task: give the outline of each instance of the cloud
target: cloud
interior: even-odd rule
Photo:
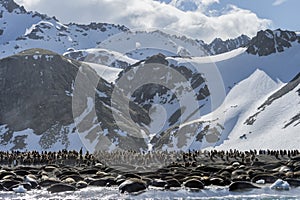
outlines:
[[[170,4],[163,3],[158,1],[148,0],[88,0],[84,1],[80,0],[28,0],[15,0],[24,5],[27,10],[34,10],[47,14],[51,16],[55,16],[64,23],[75,22],[79,23],[102,22],[122,24],[130,28],[144,29],[151,28],[163,28],[173,30],[197,39],[201,39],[208,42],[217,37],[224,39],[232,38],[244,34],[251,36],[255,34],[258,30],[270,27],[272,21],[265,19],[261,19],[254,13],[248,10],[242,9],[235,6],[230,6],[219,14],[213,16],[207,15],[205,11],[198,9],[194,11],[183,11]],[[207,5],[214,3],[218,3],[218,0],[201,0],[200,3]]]
[[[203,5],[210,5],[215,3],[219,3],[219,0],[203,0],[201,1]]]
[[[271,5],[276,6],[281,5],[283,3],[287,1],[288,0],[275,0],[275,2]]]
[[[40,0],[15,0],[16,3],[17,1],[17,3],[22,5],[26,7],[27,8],[29,8],[39,3]]]

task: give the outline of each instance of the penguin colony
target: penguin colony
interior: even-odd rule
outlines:
[[[189,190],[200,190],[212,185],[228,187],[230,191],[250,189],[260,189],[266,187],[273,189],[280,189],[279,183],[284,184],[284,189],[288,189],[300,186],[300,150],[260,150],[240,151],[236,150],[220,151],[215,150],[207,151],[170,152],[164,151],[145,152],[127,151],[115,151],[111,152],[99,151],[92,154],[88,152],[83,153],[82,148],[78,151],[71,151],[63,150],[55,152],[44,151],[40,152],[36,151],[21,152],[19,151],[0,151],[0,191],[6,191],[25,192],[34,189],[46,189],[50,192],[59,192],[79,190],[86,187],[117,187],[120,192],[135,193],[157,188],[165,190],[177,188],[185,188]]]

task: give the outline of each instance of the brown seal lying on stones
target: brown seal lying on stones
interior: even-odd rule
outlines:
[[[252,184],[253,183],[255,183],[259,180],[264,180],[266,184],[267,183],[271,183],[270,184],[275,182],[275,181],[279,178],[272,175],[266,174],[259,174],[255,176],[251,179]]]
[[[89,185],[84,181],[78,181],[76,184],[76,188],[80,189],[85,188]]]
[[[299,179],[288,178],[284,180],[287,181],[290,186],[293,187],[300,187],[300,179]]]
[[[238,181],[236,182],[232,182],[234,183],[230,184],[229,189],[229,191],[239,191],[244,190],[255,189],[259,189],[260,187],[254,185],[250,182],[242,181]]]
[[[200,181],[196,179],[191,179],[187,180],[187,181],[183,183],[184,187],[192,189],[204,189],[204,184]]]
[[[147,187],[146,182],[143,181],[139,179],[133,178],[131,178],[127,180],[122,183],[119,187],[119,191],[122,193],[126,192],[131,193],[139,192],[145,190]]]
[[[47,187],[47,191],[52,192],[50,193],[55,193],[69,191],[75,191],[76,189],[77,188],[73,186],[68,184],[58,183],[53,185],[51,185],[48,189]]]

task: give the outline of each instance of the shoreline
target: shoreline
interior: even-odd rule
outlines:
[[[156,152],[144,153],[131,151],[107,152],[98,152],[93,154],[74,151],[65,151],[39,153],[35,151],[25,152],[0,152],[0,191],[13,191],[17,193],[27,192],[33,189],[45,189],[49,192],[54,193],[68,191],[77,191],[89,187],[117,187],[120,193],[136,193],[155,188],[162,190],[171,191],[174,189],[183,188],[187,190],[191,190],[200,191],[212,186],[226,188],[230,191],[246,191],[256,189],[262,189],[267,187],[273,190],[289,190],[292,188],[300,187],[300,152],[297,150],[280,150],[276,151],[266,150],[252,150],[243,152],[235,150],[225,151],[218,151],[214,150],[208,151],[171,152]]]

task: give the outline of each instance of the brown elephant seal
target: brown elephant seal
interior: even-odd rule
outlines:
[[[204,189],[204,185],[200,180],[194,179],[190,179],[185,182],[183,184],[184,187],[192,189]]]
[[[52,192],[50,193],[55,193],[69,191],[75,191],[76,189],[77,188],[71,185],[60,183],[57,184],[51,185],[48,189],[47,187],[47,191]]]
[[[234,182],[229,185],[229,191],[239,191],[244,190],[255,189],[259,189],[260,187],[254,185],[250,182],[242,181],[236,181],[238,182]]]
[[[127,180],[122,183],[119,187],[119,191],[122,193],[126,192],[129,193],[133,193],[140,192],[146,190],[147,187],[146,182],[141,180],[142,179],[131,178]]]

